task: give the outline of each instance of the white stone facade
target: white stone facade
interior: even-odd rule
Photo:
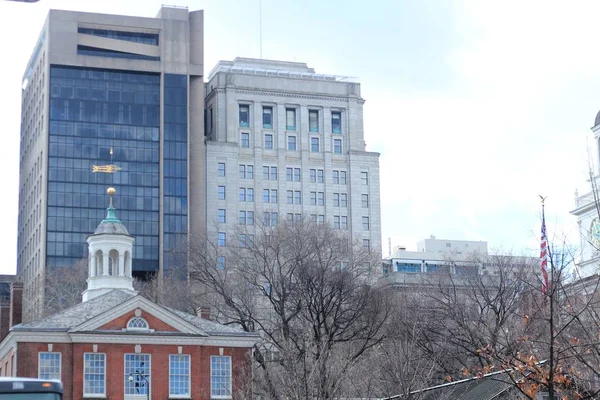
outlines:
[[[580,196],[577,192],[575,195],[575,207],[570,213],[577,217],[577,222],[580,239],[580,244],[578,258],[576,264],[576,278],[585,278],[599,273],[600,251],[600,213],[598,210],[599,195],[598,190],[598,185],[600,185],[600,176],[597,169],[593,172],[597,175],[590,180],[590,190]],[[595,125],[592,129],[598,152],[594,161],[599,165],[600,155],[600,112],[596,118]]]
[[[328,222],[341,229],[346,229],[357,240],[377,251],[381,250],[381,238],[379,168],[379,153],[366,152],[363,125],[363,100],[360,96],[360,85],[335,76],[317,74],[303,63],[273,61],[237,58],[232,62],[221,60],[213,70],[206,85],[206,224],[209,237],[217,237],[217,232],[226,233],[228,242],[235,239],[232,235],[240,222],[248,225],[249,213],[253,213],[254,223],[265,223],[265,217],[269,212],[269,223],[287,218],[310,218]],[[225,190],[225,199],[219,198],[219,190]],[[253,199],[249,202],[248,189],[252,189]],[[253,174],[247,173],[249,165]],[[243,117],[247,109],[248,117]]]

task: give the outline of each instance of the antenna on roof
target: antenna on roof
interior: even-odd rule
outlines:
[[[262,60],[263,56],[262,58],[262,0],[259,0],[259,35],[260,55],[260,59]]]

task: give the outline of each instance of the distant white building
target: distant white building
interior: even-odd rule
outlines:
[[[585,194],[581,195],[576,191],[575,196],[575,207],[570,213],[577,217],[577,221],[580,239],[579,256],[576,265],[575,278],[586,278],[599,273],[600,251],[600,209],[598,186],[600,182],[600,111],[596,117],[592,130],[596,144],[596,151],[595,160],[597,167],[592,171],[595,176],[590,181],[590,188]]]
[[[404,246],[396,246],[389,258],[383,260],[380,283],[385,286],[400,288],[415,288],[432,285],[437,285],[446,281],[451,284],[461,284],[460,280],[448,279],[452,277],[459,278],[473,276],[489,276],[493,283],[493,277],[500,275],[500,268],[510,268],[511,273],[516,272],[515,267],[531,268],[535,260],[529,257],[506,255],[489,255],[488,250],[488,243],[484,241],[471,241],[438,239],[433,236],[429,238],[417,242],[417,251],[408,251]]]
[[[471,241],[438,239],[434,236],[430,236],[430,238],[421,240],[417,244],[417,251],[408,251],[404,246],[396,246],[390,258],[384,261],[383,274],[386,275],[394,273],[430,273],[439,272],[443,268],[449,268],[451,273],[456,274],[469,271],[473,272],[473,259],[488,255],[487,242],[483,241]]]

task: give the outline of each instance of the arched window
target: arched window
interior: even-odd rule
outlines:
[[[112,276],[117,276],[118,274],[118,265],[119,255],[117,251],[113,249],[109,253],[109,269],[108,274]]]
[[[140,331],[147,331],[149,330],[149,326],[147,322],[144,318],[139,317],[135,317],[131,319],[130,319],[127,325],[127,330]]]
[[[101,276],[103,273],[103,255],[101,250],[97,250],[95,254],[95,266],[96,272],[95,276]]]

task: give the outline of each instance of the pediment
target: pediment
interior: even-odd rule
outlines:
[[[174,313],[168,309],[156,304],[141,296],[135,296],[119,305],[96,316],[70,329],[69,332],[113,331],[126,332],[130,332],[140,334],[159,333],[180,334],[204,336],[208,336],[206,333]],[[149,326],[149,331],[145,331],[125,330],[130,319],[135,317],[140,317],[146,320]]]

